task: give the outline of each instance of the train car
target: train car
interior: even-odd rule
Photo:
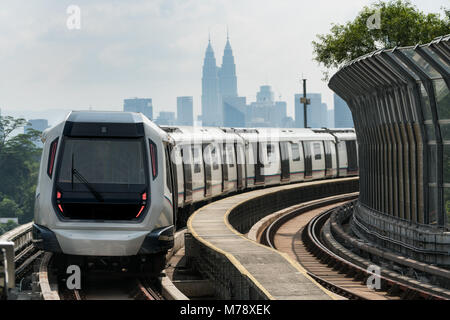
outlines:
[[[337,175],[341,177],[359,175],[358,162],[358,150],[355,131],[353,128],[349,128],[329,129],[323,128],[321,129],[313,129],[317,133],[327,133],[333,136],[335,141],[334,146],[337,164],[337,169],[338,171]]]
[[[174,219],[173,210],[172,182],[166,161],[166,148],[170,143],[168,134],[141,114],[117,112],[71,112],[63,122],[45,131],[42,138],[44,144],[35,201],[35,214],[33,228],[33,240],[39,249],[71,255],[86,256],[132,256],[165,253],[173,244]]]
[[[137,257],[138,261],[159,261],[173,244],[173,234],[177,226],[183,226],[192,211],[207,202],[233,193],[282,184],[358,174],[356,137],[353,129],[291,129],[158,126],[138,112],[71,112],[64,121],[44,132],[42,138],[44,144],[36,196],[33,238],[38,248],[66,255],[88,257]]]

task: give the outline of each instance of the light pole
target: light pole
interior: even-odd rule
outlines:
[[[310,99],[307,99],[306,96],[306,79],[303,79],[303,96],[304,97],[300,98],[300,103],[303,103],[304,107],[304,128],[307,128],[307,105],[311,104],[310,103]]]

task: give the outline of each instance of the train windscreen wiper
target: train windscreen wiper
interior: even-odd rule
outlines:
[[[72,163],[71,174],[71,178],[72,190],[73,188],[73,176],[74,176],[80,180],[88,189],[94,196],[99,202],[104,202],[104,199],[98,191],[96,191],[92,184],[87,181],[81,174],[78,170],[73,167],[74,157],[72,152]]]
[[[95,197],[99,202],[104,202],[104,200],[100,193],[96,191],[92,184],[87,181],[79,172],[77,169],[73,169],[72,174],[80,180],[89,190]]]

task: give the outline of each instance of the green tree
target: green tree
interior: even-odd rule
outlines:
[[[12,221],[9,221],[5,224],[0,224],[0,235],[17,227],[18,225],[18,224]]]
[[[3,213],[8,217],[15,216],[19,217],[19,222],[24,223],[32,220],[33,216],[34,202],[35,192],[39,167],[39,160],[42,150],[36,146],[35,142],[39,139],[41,133],[37,130],[29,129],[24,133],[13,136],[13,132],[27,124],[26,119],[17,119],[8,116],[4,117],[0,117],[0,217]],[[8,214],[6,210],[12,210],[14,214]]]
[[[325,68],[324,73],[325,79],[328,79],[329,72],[344,63],[381,48],[393,48],[397,46],[407,46],[419,43],[427,43],[439,36],[450,34],[450,10],[443,8],[444,14],[434,13],[426,14],[419,10],[408,1],[398,0],[392,0],[388,2],[380,1],[369,6],[364,7],[354,20],[345,24],[332,24],[330,33],[323,35],[317,35],[318,40],[312,42],[313,48],[314,60]],[[367,26],[368,19],[378,12],[380,19],[380,28],[374,28],[370,30]]]
[[[15,201],[6,196],[1,199],[0,204],[0,217],[7,218],[13,217],[17,217],[19,218],[23,215],[23,211]]]

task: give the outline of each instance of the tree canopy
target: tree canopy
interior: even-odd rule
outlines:
[[[16,130],[24,127],[28,122],[24,119],[18,119],[8,116],[4,117],[0,116],[0,217],[18,217],[21,224],[32,220],[33,216],[35,192],[39,168],[39,161],[42,150],[35,143],[39,139],[41,132],[33,129],[29,129],[24,133],[13,135]]]
[[[343,24],[332,24],[330,33],[323,35],[317,35],[318,40],[312,42],[313,46],[314,60],[325,68],[324,73],[325,79],[329,78],[328,73],[333,69],[360,56],[382,48],[393,48],[397,46],[405,46],[428,43],[437,37],[450,33],[450,10],[443,8],[443,14],[435,13],[426,14],[419,10],[408,1],[400,0],[392,0],[387,2],[380,1],[369,6],[365,6],[353,21]],[[379,27],[369,29],[367,22],[374,14],[378,14],[380,18]]]

